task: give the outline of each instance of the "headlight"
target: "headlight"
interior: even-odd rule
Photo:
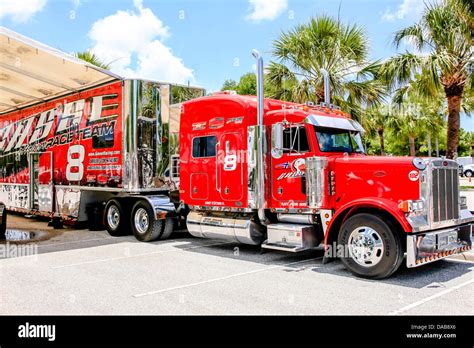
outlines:
[[[426,168],[426,164],[424,160],[421,158],[415,157],[412,162],[415,168],[416,168],[421,171],[425,169]]]

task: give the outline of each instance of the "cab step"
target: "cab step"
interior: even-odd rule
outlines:
[[[313,225],[296,224],[280,223],[267,225],[267,240],[260,246],[264,249],[269,249],[296,253],[317,247],[319,244],[318,238],[316,236],[316,231]]]

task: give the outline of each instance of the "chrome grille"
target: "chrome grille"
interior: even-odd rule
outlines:
[[[447,167],[434,167],[432,173],[432,198],[433,222],[438,222],[447,220],[458,219],[459,217],[459,200],[458,177],[458,169],[456,168],[445,166]]]

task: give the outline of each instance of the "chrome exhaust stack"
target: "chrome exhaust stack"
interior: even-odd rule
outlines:
[[[324,81],[324,102],[328,107],[330,104],[330,87],[329,74],[327,70],[322,68],[321,67],[320,71],[323,77]]]
[[[257,105],[258,131],[257,156],[257,175],[256,200],[258,211],[258,216],[262,224],[267,224],[267,220],[265,214],[265,188],[264,184],[265,176],[264,143],[265,140],[264,123],[264,71],[263,58],[257,50],[253,50],[251,55],[256,59],[257,65],[256,77],[257,83],[257,97],[258,107]]]

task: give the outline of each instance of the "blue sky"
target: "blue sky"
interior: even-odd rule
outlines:
[[[391,44],[391,37],[395,31],[416,21],[423,9],[423,1],[417,0],[113,0],[0,0],[0,11],[1,25],[66,52],[82,51],[91,49],[107,62],[113,62],[113,71],[130,76],[138,76],[160,80],[193,84],[205,87],[209,91],[218,90],[225,79],[238,79],[241,75],[252,70],[254,62],[250,53],[253,48],[260,50],[267,62],[271,57],[270,53],[272,42],[281,32],[308,21],[310,17],[322,14],[337,16],[340,6],[340,17],[344,22],[357,23],[365,27],[371,43],[371,59],[384,59],[397,52]],[[462,125],[465,129],[474,130],[474,120],[463,118]]]

